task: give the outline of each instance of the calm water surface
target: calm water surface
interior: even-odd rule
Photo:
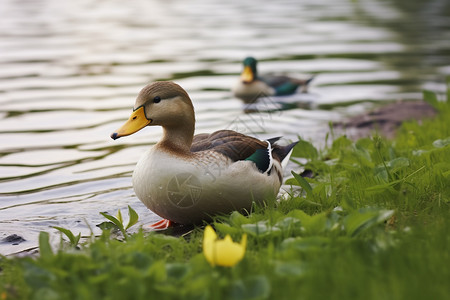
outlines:
[[[287,139],[295,139],[297,135],[322,145],[329,123],[368,110],[377,102],[419,99],[422,88],[444,91],[444,77],[450,74],[450,6],[447,0],[413,1],[352,1],[348,0],[286,1],[221,1],[217,0],[169,1],[115,1],[1,0],[0,8],[0,239],[15,233],[27,239],[18,245],[0,243],[0,253],[8,254],[35,246],[38,232],[44,230],[54,232],[51,226],[60,226],[88,235],[103,219],[99,212],[114,214],[130,205],[138,211],[142,224],[158,220],[135,196],[131,184],[131,175],[137,160],[149,146],[157,141],[161,134],[161,128],[148,128],[132,136],[114,141],[108,136],[129,117],[137,93],[146,83],[156,80],[174,80],[186,89],[193,99],[197,118],[197,132],[211,132],[226,127],[263,138],[282,135]],[[260,113],[245,114],[243,103],[233,97],[230,90],[241,70],[241,60],[248,54],[260,59],[260,72],[275,71],[297,75],[316,74],[309,94],[288,99],[291,109],[274,111],[275,102],[262,102],[257,107]]]

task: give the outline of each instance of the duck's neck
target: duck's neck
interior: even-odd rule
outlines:
[[[190,149],[192,144],[194,133],[195,128],[195,124],[187,125],[189,124],[183,124],[183,126],[163,126],[163,138],[158,142],[157,146],[163,148],[164,151],[168,151],[174,154],[181,155],[191,155]]]

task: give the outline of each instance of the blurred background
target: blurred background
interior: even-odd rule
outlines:
[[[197,133],[229,128],[263,138],[283,135],[286,141],[301,137],[318,145],[323,145],[329,124],[366,111],[381,103],[402,100],[419,100],[423,88],[443,93],[445,79],[450,73],[450,2],[446,0],[299,0],[285,1],[229,0],[129,0],[85,0],[71,1],[49,0],[2,0],[0,4],[0,254],[8,254],[35,246],[39,230],[52,231],[51,226],[60,226],[86,235],[105,219],[98,212],[114,213],[131,205],[138,213],[143,224],[158,220],[135,196],[131,184],[131,174],[138,159],[149,146],[159,140],[161,128],[148,128],[132,136],[114,141],[108,136],[129,117],[138,91],[146,84],[155,80],[173,80],[185,88],[192,98],[196,111]],[[259,72],[280,72],[294,75],[309,74],[317,75],[311,85],[306,103],[293,103],[288,110],[265,109],[265,103],[253,113],[245,113],[244,103],[233,97],[230,89],[238,79],[242,68],[241,62],[249,54],[259,59]],[[1,240],[14,233],[27,240],[14,246]]]

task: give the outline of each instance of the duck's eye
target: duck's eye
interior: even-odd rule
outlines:
[[[161,100],[160,96],[155,96],[153,100],[154,103],[159,103]]]

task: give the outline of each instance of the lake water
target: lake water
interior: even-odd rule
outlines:
[[[176,0],[166,1],[147,0],[117,1],[1,0],[0,9],[0,240],[12,234],[18,234],[27,240],[17,245],[0,241],[0,254],[8,254],[35,247],[39,231],[56,232],[50,226],[59,226],[88,235],[91,229],[98,232],[95,225],[105,220],[98,212],[114,213],[130,205],[138,212],[142,224],[158,220],[135,196],[131,184],[131,175],[137,160],[149,146],[157,141],[161,134],[161,128],[147,128],[132,136],[113,141],[108,135],[128,118],[138,92],[146,83],[156,80],[174,80],[188,91],[196,108],[197,132],[210,132],[227,127],[263,138],[282,135],[287,139],[296,139],[297,135],[318,145],[323,145],[329,122],[366,111],[377,102],[420,99],[422,88],[444,91],[444,79],[450,72],[450,3],[446,0],[414,1],[323,0],[271,1]],[[261,73],[276,71],[296,75],[315,74],[309,93],[294,100],[289,110],[272,110],[274,103],[261,102],[254,113],[245,113],[244,104],[232,96],[230,88],[239,77],[242,59],[250,54],[260,60],[259,69]]]

